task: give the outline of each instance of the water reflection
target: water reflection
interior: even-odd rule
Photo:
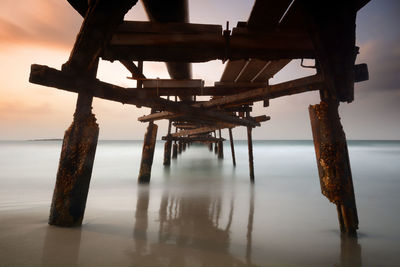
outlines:
[[[42,253],[42,266],[77,266],[78,264],[79,255],[81,238],[81,228],[59,228],[61,227],[47,226],[46,231],[45,238]]]
[[[341,236],[340,255],[340,266],[343,267],[360,267],[362,266],[362,262],[361,251],[362,251],[361,246],[358,242],[358,238],[357,237],[353,237]]]
[[[229,205],[229,211],[225,214],[227,218],[222,218],[223,212],[222,198],[220,194],[185,194],[184,192],[165,189],[162,194],[158,216],[159,222],[158,239],[156,243],[148,242],[147,236],[148,226],[148,214],[150,191],[147,185],[138,189],[134,228],[133,234],[135,246],[134,259],[134,264],[140,265],[187,266],[253,266],[251,257],[253,220],[254,216],[254,189],[251,189],[250,207],[248,216],[247,237],[247,245],[243,253],[245,260],[235,256],[229,251],[231,238],[230,236],[234,210],[234,198],[232,193]]]

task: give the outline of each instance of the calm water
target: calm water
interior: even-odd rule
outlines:
[[[340,239],[335,206],[320,194],[313,144],[307,141],[256,141],[254,148],[256,185],[250,186],[248,175],[247,146],[245,142],[235,142],[237,166],[233,168],[228,143],[224,146],[225,160],[220,160],[204,146],[192,146],[167,168],[162,167],[163,142],[157,143],[150,186],[137,186],[136,181],[143,142],[129,141],[101,141],[98,146],[83,228],[66,229],[47,226],[47,220],[61,146],[60,141],[34,142],[0,142],[0,266],[241,266],[400,266],[400,163],[400,142],[352,141],[349,146],[360,224],[359,239]]]

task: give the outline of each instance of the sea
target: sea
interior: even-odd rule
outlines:
[[[224,143],[224,159],[220,159],[204,145],[192,144],[167,167],[162,166],[164,141],[157,141],[150,185],[137,185],[143,141],[99,141],[92,176],[83,225],[75,228],[50,227],[47,222],[62,143],[59,139],[42,141],[0,141],[0,266],[333,266],[400,266],[400,141],[348,141],[349,151],[360,224],[357,238],[346,238],[340,234],[335,205],[331,203],[321,194],[314,149],[312,141],[254,141],[255,184],[250,184],[247,141],[235,141],[236,166],[233,166],[229,142]]]

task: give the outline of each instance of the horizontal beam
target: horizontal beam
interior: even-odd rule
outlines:
[[[148,79],[143,81],[143,87],[147,89],[150,88],[158,89],[159,90],[161,88],[165,89],[170,88],[180,88],[184,89],[191,88],[200,88],[204,87],[204,81],[200,79],[183,80],[163,79]]]
[[[233,128],[237,126],[238,125],[223,123],[219,123],[215,125],[201,127],[194,129],[182,130],[176,133],[171,134],[172,137],[186,136],[191,135],[206,133],[226,128]],[[248,118],[258,123],[270,120],[270,116],[261,115],[263,116],[252,117]]]
[[[238,103],[263,101],[265,99],[271,99],[279,97],[311,91],[320,90],[324,85],[324,80],[322,76],[318,75],[314,75],[274,85],[271,85],[261,88],[254,89],[241,93],[211,100],[200,104],[196,104],[192,106],[199,107],[209,108],[218,106],[222,107],[226,105],[230,105]],[[171,112],[164,111],[158,113],[140,117],[138,120],[143,122],[146,121],[164,119],[169,119],[178,116]]]
[[[200,136],[188,137],[175,137],[169,136],[171,137],[165,136],[163,136],[162,139],[163,140],[179,141],[188,142],[213,142],[224,141],[227,139],[221,138],[217,138],[209,136],[203,136],[205,137]]]
[[[176,102],[157,97],[146,97],[141,95],[134,91],[121,87],[100,81],[97,79],[75,75],[44,66],[33,64],[31,70],[29,81],[33,83],[56,88],[72,92],[84,92],[95,97],[97,97],[126,104],[131,104],[139,106],[144,106],[152,108],[156,110],[167,110],[172,112],[185,114],[205,120],[218,121],[223,121],[227,123],[233,123],[241,125],[254,127],[260,125],[250,120],[243,119],[235,116],[228,115],[222,112],[197,107],[188,105],[182,102]]]
[[[221,26],[212,30],[200,30],[196,31],[185,29],[196,26],[185,23],[177,23],[165,26],[158,24],[154,26],[154,22],[128,22],[132,26],[127,27],[123,30],[117,30],[114,34],[109,46],[103,51],[102,58],[106,60],[157,61],[194,62],[204,62],[217,59],[226,60],[228,59],[233,60],[255,58],[266,60],[275,60],[285,58],[289,59],[304,58],[314,58],[313,46],[308,36],[302,33],[282,31],[263,33],[256,33],[248,31],[226,37],[221,32]],[[148,31],[144,30],[147,26],[151,29]],[[212,28],[217,25],[211,25]]]

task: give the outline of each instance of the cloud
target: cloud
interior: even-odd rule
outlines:
[[[4,102],[0,102],[0,118],[9,118],[25,116],[26,116],[49,115],[54,112],[54,110],[51,104],[47,102],[42,103],[37,105],[33,105],[22,101],[2,101]]]
[[[45,46],[53,46],[67,48],[72,47],[74,41],[82,20],[80,16],[66,1],[62,2],[54,0],[17,0],[13,1],[5,0],[0,1],[0,43],[4,47],[18,45],[28,45],[35,44]]]

